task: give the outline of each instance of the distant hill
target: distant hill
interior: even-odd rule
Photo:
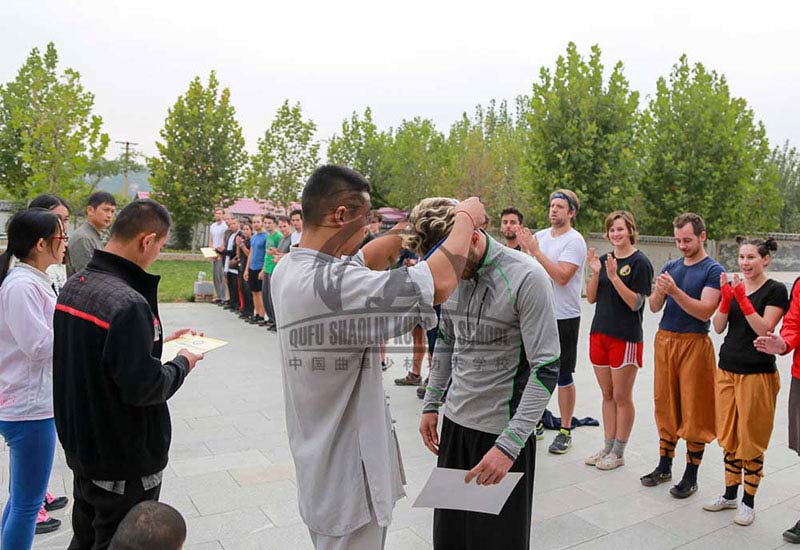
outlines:
[[[150,173],[147,169],[140,171],[133,171],[129,172],[129,195],[134,196],[137,191],[151,191],[151,187],[148,180]],[[104,178],[98,184],[97,189],[107,191],[111,193],[122,193],[124,185],[124,173],[110,177]]]

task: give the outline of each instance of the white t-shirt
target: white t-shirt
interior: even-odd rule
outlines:
[[[231,257],[226,255],[224,261],[223,270],[225,273],[229,273],[238,274],[238,270],[235,268],[231,268],[230,265]],[[235,240],[238,232],[233,232],[230,236],[226,245],[226,250],[235,250]]]
[[[579,266],[575,273],[566,285],[554,284],[554,292],[556,316],[559,320],[575,318],[581,315],[580,301],[583,277],[587,252],[587,245],[581,234],[573,228],[561,236],[554,238],[551,234],[551,228],[537,231],[536,235],[542,252],[553,263],[566,262]]]
[[[290,236],[291,238],[290,245],[293,246],[299,244],[301,237],[302,233],[294,232],[292,232]]]
[[[210,225],[210,232],[212,240],[213,247],[215,248],[224,246],[224,235],[227,229],[227,224],[224,222],[215,222]]]

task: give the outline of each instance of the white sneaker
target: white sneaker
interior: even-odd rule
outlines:
[[[615,469],[624,465],[624,457],[619,457],[612,452],[611,452],[600,459],[596,464],[596,468],[603,470],[611,470]]]
[[[707,511],[714,512],[729,509],[737,509],[737,499],[732,499],[730,500],[725,498],[724,495],[720,495],[715,499],[703,505],[703,509]]]
[[[735,523],[742,526],[748,526],[754,522],[755,516],[755,511],[744,503],[740,503],[738,507],[737,513],[734,519]]]
[[[605,450],[601,450],[591,455],[585,459],[585,464],[591,466],[595,466],[602,458],[606,456]]]

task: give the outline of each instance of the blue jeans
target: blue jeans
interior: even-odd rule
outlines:
[[[32,421],[0,421],[0,431],[10,449],[10,495],[2,516],[1,544],[0,548],[8,550],[26,550],[31,548],[33,540],[37,515],[43,503],[47,489],[54,457],[56,434],[54,418]]]

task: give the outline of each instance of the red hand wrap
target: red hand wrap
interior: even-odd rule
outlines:
[[[721,287],[721,301],[719,307],[719,312],[723,314],[729,314],[731,304],[734,298],[734,295],[732,287],[730,284],[726,284]]]
[[[747,296],[744,283],[741,283],[733,289],[734,298],[735,297],[744,316],[748,316],[757,312]]]

